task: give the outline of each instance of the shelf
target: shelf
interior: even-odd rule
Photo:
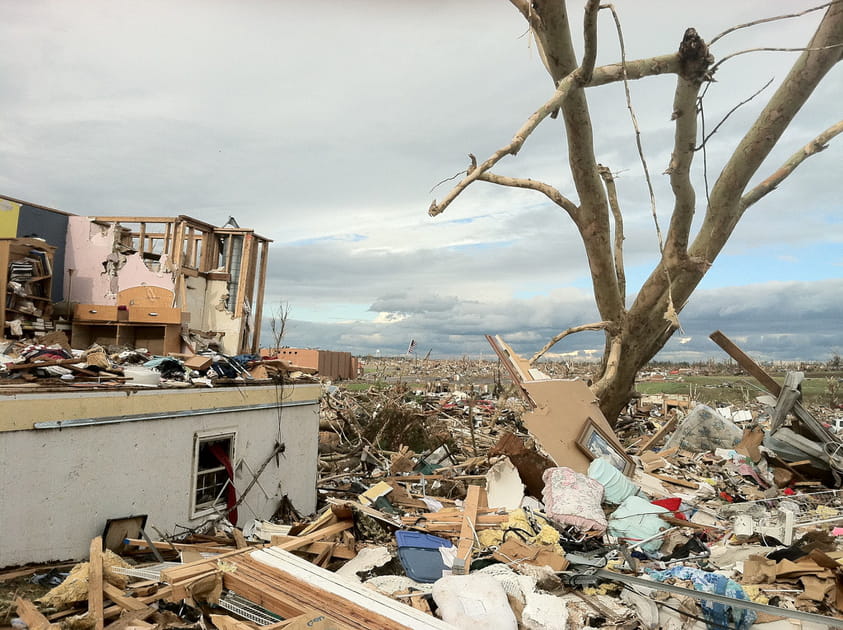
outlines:
[[[8,312],[12,312],[27,316],[33,318],[43,318],[43,312],[40,316],[33,313],[12,308],[6,306],[5,310]]]

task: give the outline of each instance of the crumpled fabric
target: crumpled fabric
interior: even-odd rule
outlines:
[[[717,448],[732,448],[740,442],[743,436],[743,431],[732,421],[722,417],[713,409],[704,405],[697,405],[680,423],[665,445],[665,449],[676,447],[695,453],[713,451]]]
[[[704,571],[696,568],[678,566],[663,571],[645,570],[652,578],[659,582],[664,582],[671,578],[691,582],[697,591],[713,593],[741,600],[750,601],[742,586],[730,579],[718,574]],[[726,604],[704,600],[700,600],[700,605],[708,626],[710,630],[726,627],[731,627],[733,623],[736,630],[746,630],[756,622],[757,615],[753,610],[733,607]]]
[[[545,512],[550,519],[558,523],[575,526],[583,531],[593,530],[603,533],[607,527],[606,517],[601,507],[604,491],[602,484],[567,467],[547,468],[541,477],[545,485],[542,494]]]

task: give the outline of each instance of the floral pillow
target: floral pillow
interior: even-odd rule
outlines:
[[[542,477],[545,485],[542,494],[546,515],[557,523],[575,526],[583,531],[594,530],[603,533],[607,527],[607,520],[601,507],[604,490],[603,486],[597,481],[566,467],[557,467],[545,470]]]

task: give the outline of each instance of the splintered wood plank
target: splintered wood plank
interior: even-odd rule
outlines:
[[[353,521],[343,521],[324,527],[306,535],[294,537],[294,540],[286,540],[275,546],[274,541],[275,537],[273,535],[273,546],[289,551],[295,550],[309,545],[314,542],[320,541],[333,535],[340,533],[353,527]]]
[[[32,602],[24,598],[17,596],[15,600],[17,615],[20,619],[24,621],[30,630],[51,630],[60,628],[57,624],[51,624],[48,620],[37,608]]]
[[[90,548],[88,590],[88,611],[94,621],[95,626],[95,630],[103,630],[104,626],[103,601],[103,573],[102,550],[102,538],[98,536],[91,541]]]
[[[781,392],[781,385],[777,382],[753,360],[747,355],[735,344],[719,330],[710,334],[709,338],[719,346],[741,366],[745,370],[759,381],[773,395],[778,396]]]
[[[664,436],[675,428],[678,418],[674,414],[674,416],[649,438],[638,450],[639,454],[648,451],[652,446],[657,445]]]
[[[148,607],[138,599],[134,597],[130,597],[125,595],[122,590],[106,582],[103,585],[103,591],[113,603],[126,610],[143,610]]]
[[[267,548],[236,560],[238,570],[224,575],[224,581],[234,580],[257,581],[254,591],[268,603],[272,600],[286,602],[288,606],[297,602],[301,613],[304,609],[315,608],[341,622],[362,630],[377,628],[381,630],[454,630],[454,626],[368,589],[314,565],[303,559],[277,548]]]
[[[300,548],[298,551],[319,555],[327,549],[331,549],[331,556],[342,559],[351,559],[356,556],[356,552],[347,546],[337,546],[332,543],[320,542],[313,542],[306,547]],[[280,535],[278,536],[272,536],[272,540],[280,544],[296,539],[296,536],[288,536]]]
[[[127,611],[122,614],[119,619],[108,625],[104,630],[126,630],[131,627],[141,625],[137,622],[141,622],[153,615],[156,611],[149,607],[148,607],[143,610],[137,610]]]
[[[253,630],[252,626],[248,624],[227,615],[211,614],[210,616],[213,624],[218,630]]]
[[[676,485],[688,488],[695,489],[699,489],[699,483],[689,481],[666,475],[660,474],[650,473],[650,475],[663,481]]]
[[[467,496],[464,506],[464,510],[456,558],[453,565],[453,572],[457,574],[469,574],[474,546],[478,508],[487,507],[487,497],[485,488],[472,484],[468,489]]]
[[[231,531],[235,542],[235,547],[238,549],[243,549],[249,546],[245,538],[243,532],[239,529],[235,528]]]

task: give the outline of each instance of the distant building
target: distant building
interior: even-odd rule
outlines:
[[[302,367],[316,369],[321,377],[337,380],[349,380],[357,378],[361,366],[357,358],[346,352],[339,352],[315,349],[297,348],[262,348],[259,353],[265,357],[274,356],[289,361],[294,364]]]

